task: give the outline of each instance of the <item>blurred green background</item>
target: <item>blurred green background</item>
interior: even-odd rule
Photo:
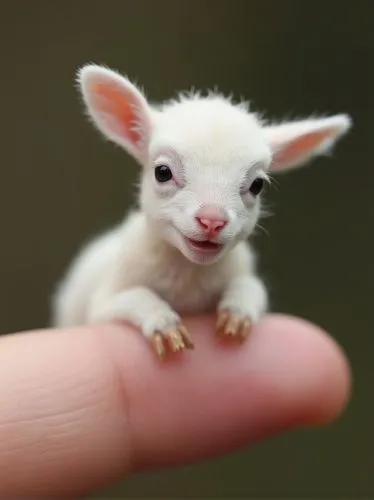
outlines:
[[[158,497],[361,497],[374,495],[373,416],[374,341],[370,322],[373,318],[373,273],[374,153],[368,138],[373,136],[373,99],[374,31],[372,27],[373,1],[237,0],[186,0],[24,1],[2,1],[0,24],[2,44],[1,111],[2,135],[1,147],[0,220],[2,231],[0,270],[1,332],[8,332],[45,326],[48,320],[50,292],[76,250],[86,238],[120,219],[133,200],[133,186],[139,170],[126,154],[102,141],[85,119],[74,84],[74,72],[85,62],[104,63],[123,72],[143,85],[152,101],[173,97],[177,90],[218,86],[222,91],[249,98],[256,109],[265,110],[274,118],[298,117],[314,113],[351,113],[355,125],[353,131],[339,144],[332,158],[321,158],[309,168],[284,176],[268,192],[268,203],[275,214],[262,222],[269,234],[259,232],[256,242],[261,258],[262,271],[271,288],[273,309],[306,317],[327,329],[343,346],[353,366],[355,396],[343,417],[329,428],[298,431],[222,459],[177,470],[136,477],[98,495],[118,497],[122,495]]]

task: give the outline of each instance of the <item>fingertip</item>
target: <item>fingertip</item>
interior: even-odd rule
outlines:
[[[268,315],[259,322],[246,342],[240,346],[232,347],[220,343],[214,334],[215,319],[210,316],[185,318],[185,324],[194,339],[196,349],[192,352],[185,352],[171,363],[161,364],[156,361],[137,332],[130,336],[112,329],[111,351],[126,388],[127,400],[131,402],[131,427],[133,447],[132,461],[136,469],[140,469],[174,463],[188,463],[191,459],[208,458],[271,436],[280,431],[296,427],[326,424],[338,417],[348,402],[350,389],[350,375],[348,362],[342,350],[326,332],[304,320],[283,315]]]
[[[315,426],[329,424],[340,416],[348,404],[351,396],[351,374],[350,365],[346,354],[334,338],[321,328],[304,319],[278,314],[268,316],[258,325],[257,332],[258,337],[272,335],[273,349],[267,352],[270,357],[272,352],[275,359],[267,361],[274,371],[278,369],[278,374],[274,373],[273,380],[283,381],[282,388],[286,399],[299,408],[298,425]]]

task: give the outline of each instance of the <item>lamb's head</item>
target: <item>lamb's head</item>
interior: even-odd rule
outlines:
[[[186,95],[157,107],[149,103],[142,91],[125,77],[112,70],[97,65],[86,65],[79,71],[78,81],[88,114],[96,126],[105,137],[122,147],[142,165],[140,200],[142,208],[162,237],[177,248],[191,261],[202,264],[214,262],[238,242],[248,237],[255,228],[261,213],[261,193],[270,173],[283,171],[304,164],[314,156],[329,151],[336,141],[349,129],[351,122],[347,115],[308,119],[278,124],[266,124],[243,104],[236,104],[218,94],[209,94],[203,97],[197,94]]]

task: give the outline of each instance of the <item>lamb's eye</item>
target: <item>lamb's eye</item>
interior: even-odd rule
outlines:
[[[264,179],[260,177],[257,177],[252,183],[249,189],[250,192],[255,196],[259,194],[262,190],[264,186]]]
[[[155,168],[155,177],[157,181],[161,183],[169,181],[173,177],[171,171],[169,167],[165,165],[160,165]]]

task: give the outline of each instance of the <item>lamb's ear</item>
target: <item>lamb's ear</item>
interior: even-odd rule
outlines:
[[[99,131],[107,138],[122,147],[139,161],[143,160],[148,148],[152,127],[152,110],[142,92],[131,82],[127,78],[112,70],[105,67],[89,64],[80,69],[77,76],[77,82],[85,104],[87,113]]]
[[[271,148],[273,158],[270,170],[276,172],[283,171],[300,166],[316,156],[328,153],[339,139],[348,131],[351,126],[351,120],[349,116],[343,114],[324,118],[308,119],[274,125],[266,126],[264,130]]]

